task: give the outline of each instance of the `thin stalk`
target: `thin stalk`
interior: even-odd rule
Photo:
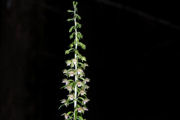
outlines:
[[[79,30],[81,28],[81,24],[77,21],[81,19],[82,18],[78,15],[78,11],[77,7],[78,3],[79,2],[73,1],[73,10],[68,10],[67,12],[72,14],[72,17],[66,20],[69,22],[73,22],[73,24],[70,28],[69,30],[70,36],[69,36],[71,40],[73,40],[69,47],[71,47],[65,51],[65,53],[66,55],[71,53],[72,51],[73,53],[73,58],[71,58],[68,60],[66,60],[67,67],[69,67],[68,69],[64,69],[63,73],[67,78],[68,79],[63,79],[62,83],[66,84],[61,88],[68,89],[66,90],[70,93],[67,95],[67,99],[62,99],[61,101],[62,105],[59,107],[64,106],[68,107],[71,103],[72,104],[73,110],[70,111],[63,114],[62,114],[65,118],[65,120],[76,120],[78,119],[85,120],[82,115],[86,111],[88,111],[88,107],[87,109],[86,104],[90,100],[87,98],[86,91],[89,87],[90,86],[86,85],[90,80],[86,77],[85,76],[84,71],[88,65],[86,62],[86,57],[81,55],[78,50],[79,46],[84,50],[86,49],[86,45],[81,42],[79,42],[83,37],[83,36]]]
[[[77,106],[77,85],[75,85],[75,89],[74,98],[74,120],[76,120],[77,115],[76,117],[76,111],[75,110]],[[77,23],[76,18],[75,16],[74,18],[75,32],[75,44],[76,42],[75,46],[75,50],[77,50],[78,46],[77,39],[78,41],[77,32],[77,27],[76,29]],[[76,53],[75,54],[74,56],[77,61],[75,65],[75,70],[77,70],[77,67],[78,61]],[[75,77],[75,83],[78,79],[78,77],[76,74]],[[74,16],[76,15],[76,8],[74,8]]]

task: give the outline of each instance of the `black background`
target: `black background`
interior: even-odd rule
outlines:
[[[180,52],[179,43],[180,22],[179,13],[180,9],[177,1],[149,0],[108,0],[79,0],[79,13],[82,18],[82,22],[83,27],[81,31],[84,36],[83,42],[87,45],[87,49],[84,53],[90,66],[86,72],[91,79],[90,88],[88,95],[91,100],[89,104],[89,111],[85,115],[88,120],[169,120],[179,119],[179,73],[180,64],[179,60]],[[61,71],[66,67],[64,61],[68,58],[63,54],[69,43],[69,35],[68,30],[71,25],[65,21],[70,16],[65,12],[72,7],[72,0],[41,0],[33,1],[27,0],[23,4],[23,0],[14,0],[10,9],[6,7],[8,1],[4,0],[1,5],[1,24],[0,55],[1,53],[0,64],[1,79],[0,86],[0,120],[59,120],[64,119],[60,116],[63,111],[58,111],[59,100],[65,97],[66,92],[59,89],[61,80],[63,76]],[[23,5],[30,6],[28,13]],[[21,28],[17,27],[22,24]]]

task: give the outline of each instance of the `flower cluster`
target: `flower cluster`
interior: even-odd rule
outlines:
[[[63,72],[66,78],[63,79],[62,82],[64,85],[62,88],[67,90],[68,92],[67,98],[61,100],[61,106],[65,106],[67,107],[72,104],[74,104],[74,108],[73,111],[70,111],[66,113],[62,114],[64,116],[65,120],[85,120],[83,117],[84,112],[87,111],[88,111],[88,109],[86,105],[90,100],[87,97],[87,91],[89,88],[90,87],[86,84],[91,81],[90,80],[90,79],[86,77],[85,72],[87,66],[88,68],[88,64],[86,62],[86,57],[80,54],[78,48],[79,47],[83,49],[84,50],[86,49],[86,45],[79,41],[82,39],[83,39],[83,35],[78,31],[81,26],[81,24],[77,21],[81,19],[81,18],[77,13],[78,9],[77,8],[78,2],[74,1],[73,2],[73,10],[68,10],[69,13],[73,14],[73,17],[68,19],[67,21],[72,22],[75,24],[69,29],[70,35],[70,39],[72,39],[73,40],[71,44],[68,46],[71,47],[67,50],[65,52],[66,55],[73,53],[74,58],[65,61],[67,68],[68,69],[64,69]]]

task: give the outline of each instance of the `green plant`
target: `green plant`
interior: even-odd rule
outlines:
[[[79,47],[83,50],[87,49],[86,48],[86,45],[79,40],[82,40],[83,39],[83,35],[78,30],[83,26],[77,21],[81,20],[81,18],[78,14],[78,7],[77,9],[78,2],[74,1],[73,2],[73,10],[68,10],[67,12],[73,15],[73,17],[66,20],[73,23],[73,26],[69,28],[70,38],[72,41],[70,45],[69,44],[69,49],[65,51],[65,55],[69,55],[69,56],[73,55],[73,58],[68,60],[66,60],[66,64],[68,68],[69,69],[64,69],[63,72],[66,77],[66,78],[61,81],[65,84],[62,88],[67,90],[68,92],[67,99],[65,99],[61,100],[62,106],[61,104],[60,108],[63,106],[69,107],[69,105],[73,104],[73,108],[69,108],[72,109],[74,109],[63,114],[66,120],[85,120],[83,117],[84,112],[87,111],[88,111],[88,109],[86,105],[89,100],[87,97],[87,91],[89,88],[90,87],[86,84],[91,80],[89,78],[85,77],[85,70],[88,65],[86,62],[86,57],[81,54],[80,53],[78,49]]]

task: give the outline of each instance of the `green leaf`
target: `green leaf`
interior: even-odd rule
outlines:
[[[60,110],[64,105],[65,104],[61,105],[58,107],[58,110]]]
[[[74,112],[70,111],[66,114],[69,115],[73,113]]]
[[[78,77],[82,80],[84,80],[84,78],[82,77]]]
[[[73,80],[71,79],[68,80],[69,82],[73,82]]]
[[[85,99],[82,97],[77,97],[83,101]]]
[[[79,115],[79,120],[84,120],[81,115],[80,117]]]
[[[59,89],[63,89],[67,86],[64,86]]]

